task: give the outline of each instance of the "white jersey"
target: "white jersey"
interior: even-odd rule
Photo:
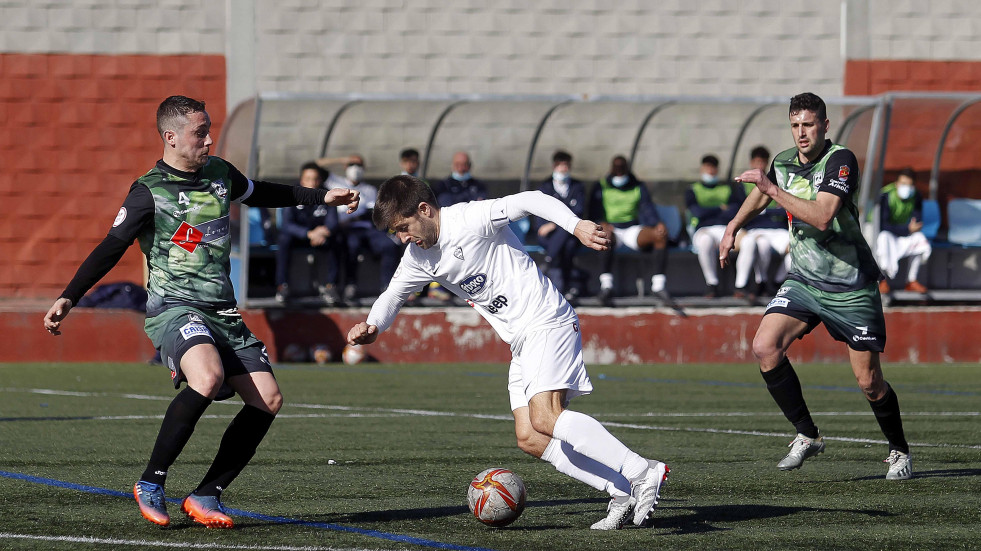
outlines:
[[[381,332],[391,324],[399,308],[409,295],[432,281],[436,281],[458,296],[467,300],[492,326],[504,341],[514,346],[529,331],[556,327],[577,321],[575,311],[553,284],[538,268],[508,225],[510,221],[533,213],[555,222],[571,233],[579,219],[560,202],[539,192],[527,192],[499,199],[462,203],[440,209],[440,226],[437,242],[427,250],[412,243],[406,249],[390,285],[373,306],[367,320],[368,325],[376,325]]]

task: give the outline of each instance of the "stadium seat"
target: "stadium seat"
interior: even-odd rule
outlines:
[[[948,225],[948,239],[950,243],[964,246],[981,247],[981,200],[975,199],[951,199],[947,205]]]
[[[672,205],[664,205],[656,204],[657,213],[661,220],[667,228],[669,240],[673,242],[677,242],[682,230],[682,218],[678,208]]]
[[[921,230],[924,235],[932,241],[936,238],[941,221],[939,203],[935,200],[924,199],[922,203],[922,220],[923,226]]]

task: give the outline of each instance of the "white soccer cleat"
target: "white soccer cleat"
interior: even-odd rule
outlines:
[[[634,509],[633,523],[638,526],[642,525],[650,512],[654,509],[658,502],[660,489],[664,486],[670,469],[665,463],[654,460],[649,460],[649,469],[644,477],[632,485],[631,494],[637,500]]]
[[[804,461],[809,458],[823,452],[825,448],[825,444],[822,437],[818,437],[813,439],[802,434],[798,433],[793,441],[788,445],[791,449],[787,456],[780,461],[777,466],[781,470],[791,470],[800,468]]]
[[[897,450],[891,450],[889,455],[883,462],[890,464],[886,476],[886,480],[905,480],[913,478],[912,462],[911,453],[903,453]]]
[[[593,524],[590,529],[599,530],[619,530],[633,514],[636,501],[632,496],[628,496],[628,501],[622,504],[617,504],[615,500],[611,498],[607,509],[608,513],[607,517]]]

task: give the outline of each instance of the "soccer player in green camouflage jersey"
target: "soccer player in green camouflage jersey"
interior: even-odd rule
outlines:
[[[143,475],[133,488],[143,518],[164,527],[170,523],[163,489],[167,473],[193,432],[195,425],[211,402],[238,393],[245,404],[227,428],[213,463],[199,486],[182,503],[182,510],[195,521],[210,527],[231,528],[233,523],[220,502],[221,493],[247,465],[281,407],[283,400],[264,346],[246,327],[237,311],[228,265],[230,252],[229,211],[232,200],[251,206],[274,208],[301,204],[358,207],[359,192],[342,188],[328,191],[249,180],[227,161],[209,155],[211,122],[203,102],[182,96],[170,96],[157,109],[157,129],[163,141],[163,156],[155,167],[134,182],[106,238],[90,254],[44,317],[45,328],[54,335],[60,334],[62,322],[79,299],[117,263],[131,243],[138,239],[149,268],[146,332],[168,366],[176,389],[187,383],[169,405]]]
[[[859,166],[853,152],[825,138],[829,127],[824,100],[814,94],[804,93],[791,98],[789,113],[791,130],[796,146],[776,155],[767,175],[760,168],[746,171],[736,179],[756,185],[728,226],[720,248],[720,264],[725,265],[737,231],[774,200],[788,212],[792,266],[786,281],[768,305],[753,342],[753,350],[770,393],[798,434],[790,445],[791,451],[777,466],[782,470],[798,469],[805,459],[823,452],[825,444],[805,405],[800,382],[786,354],[791,344],[823,322],[833,339],[847,343],[852,370],[889,444],[887,480],[912,478],[912,464],[909,447],[905,438],[897,395],[883,377],[879,355],[884,349],[886,337],[884,317],[877,283],[882,277],[871,250],[863,236],[854,199],[859,184]]]

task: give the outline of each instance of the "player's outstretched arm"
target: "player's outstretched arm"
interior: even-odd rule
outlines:
[[[66,317],[73,306],[72,301],[67,298],[59,298],[54,303],[44,317],[44,326],[47,331],[53,335],[61,335],[60,331],[61,321]]]
[[[328,191],[324,201],[328,206],[337,206],[348,205],[347,213],[352,213],[357,210],[360,200],[360,192],[353,189],[338,187]]]
[[[587,220],[580,220],[576,225],[573,234],[576,237],[586,246],[592,249],[600,251],[608,250],[610,246],[610,241],[609,237],[600,224]]]
[[[360,322],[351,328],[349,331],[347,340],[349,344],[355,345],[362,344],[372,344],[377,338],[379,333],[377,326],[369,324],[365,322]]]

